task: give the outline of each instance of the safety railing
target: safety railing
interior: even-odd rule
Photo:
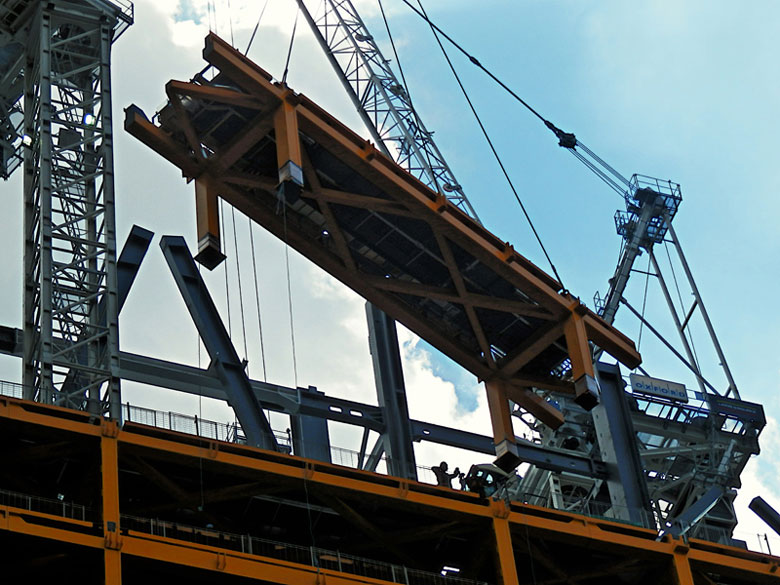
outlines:
[[[124,422],[134,422],[155,427],[194,435],[213,440],[240,443],[244,442],[244,436],[238,423],[222,423],[201,418],[193,415],[162,411],[125,404],[121,406]],[[568,502],[561,506],[554,505],[549,495],[541,495],[530,493],[515,494],[510,492],[509,497],[512,501],[598,518],[654,529],[658,528],[655,521],[645,510],[635,510],[632,514],[608,503],[589,501]],[[367,454],[345,448],[330,446],[331,463],[355,469],[363,468],[367,458]],[[17,383],[0,381],[0,394],[17,398],[23,398],[23,386]],[[417,465],[417,481],[436,485],[436,478],[430,467]],[[274,431],[278,443],[292,453],[292,442],[289,433],[285,431]],[[704,531],[697,537],[717,542],[726,542],[727,535],[711,533]],[[374,470],[378,473],[387,474],[390,467],[390,460],[384,455]],[[453,480],[453,489],[459,488],[457,478]],[[752,539],[747,542],[755,549]],[[498,496],[505,497],[505,493]]]
[[[51,499],[0,489],[0,505],[11,507],[58,516],[65,518],[84,521],[93,520],[95,517],[91,509],[81,505],[66,501],[64,499]]]
[[[0,380],[0,395],[6,396],[14,398],[23,399],[24,397],[24,388],[22,384],[6,381]]]
[[[121,531],[129,530],[172,539],[181,540],[304,565],[321,569],[326,569],[406,585],[488,585],[484,582],[451,576],[445,576],[438,573],[409,568],[404,566],[352,555],[313,546],[305,546],[259,538],[251,535],[231,533],[215,530],[209,527],[198,527],[166,521],[123,515],[120,520]]]
[[[122,415],[124,422],[133,422],[155,427],[199,436],[207,439],[242,444],[246,441],[245,436],[238,422],[222,423],[205,419],[196,416],[166,411],[160,411],[126,404],[122,404]],[[340,447],[329,446],[331,463],[338,465],[359,469],[364,467],[367,456],[356,451]],[[286,453],[293,453],[292,438],[289,431],[273,430],[277,442]],[[429,467],[419,466],[418,470],[421,475],[429,479],[429,483],[435,483],[435,479]],[[383,455],[376,466],[376,471],[386,473],[389,459]]]
[[[551,495],[541,495],[528,492],[517,494],[510,494],[510,499],[530,505],[560,510],[594,518],[598,518],[655,530],[657,529],[656,523],[652,515],[644,509],[613,505],[609,502],[602,502],[590,500],[574,499],[562,502],[558,507],[551,504]]]
[[[124,422],[134,422],[163,429],[195,435],[207,439],[227,442],[240,443],[244,442],[243,435],[240,426],[237,422],[222,423],[202,418],[195,415],[189,415],[168,411],[161,411],[135,406],[128,404],[122,404],[122,417]],[[291,447],[291,441],[288,432],[274,431],[275,438],[280,445],[289,451]]]

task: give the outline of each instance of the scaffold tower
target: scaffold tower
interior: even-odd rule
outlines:
[[[2,2],[3,50],[7,57],[3,80],[4,147],[4,173],[6,177],[24,161],[24,382],[26,398],[119,418],[118,342],[110,62],[112,42],[133,22],[133,5],[127,1],[94,0],[55,2]],[[21,136],[16,121],[22,112]]]

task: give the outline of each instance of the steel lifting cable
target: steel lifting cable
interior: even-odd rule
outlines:
[[[198,459],[199,463],[200,504],[200,509],[203,510],[204,506],[204,492],[203,469],[203,459],[202,450],[200,450]],[[201,364],[202,344],[200,334],[196,328],[197,352],[198,356],[197,360],[197,364],[199,371],[201,368]],[[198,412],[199,420],[202,420],[202,408],[203,388],[198,382]],[[201,274],[201,264],[196,262],[199,278]]]
[[[420,0],[418,0],[422,13],[411,7],[426,20],[430,26],[433,34],[461,90],[502,172],[527,221],[544,255],[561,287],[565,289],[563,282],[543,243],[539,234],[508,173],[500,156],[497,151],[460,78],[444,46],[439,37],[439,33],[454,44],[452,40],[429,20]],[[513,94],[519,100],[538,117],[546,122],[540,115],[517,96]],[[462,49],[456,45],[464,54],[469,55]]]
[[[639,320],[640,324],[637,343],[637,351],[639,351],[641,347],[642,336],[644,323],[649,284],[650,269],[650,265],[651,259],[650,254],[648,254],[648,262],[645,274],[646,278],[643,297],[643,301],[641,313],[642,319]]]
[[[414,7],[409,0],[402,0],[405,4],[430,25],[432,29],[442,36],[475,65],[479,68],[541,121],[547,125],[551,124],[531,106],[518,95],[495,75],[484,66],[438,26],[430,20],[421,5],[421,11]]]
[[[209,23],[209,32],[216,32],[216,8],[214,5],[214,0],[208,0],[207,5],[207,12]]]
[[[240,264],[239,250],[237,242],[237,235],[235,215],[235,207],[231,206],[232,216],[233,238],[236,262],[235,262],[237,274],[239,297],[239,303],[244,351],[244,355],[247,360],[249,355],[248,350],[244,305]]]
[[[263,381],[267,381],[266,365],[264,345],[264,340],[262,323],[260,306],[259,289],[257,270],[257,265],[255,247],[253,232],[253,223],[251,219],[247,217],[249,226],[250,240],[250,244],[252,255],[252,259],[254,283],[256,308],[260,341],[261,362],[262,362]]]
[[[429,24],[432,29],[442,36],[469,60],[473,64],[481,70],[511,96],[542,122],[550,130],[554,133],[559,140],[559,145],[576,154],[575,148],[580,147],[613,175],[620,182],[628,186],[628,180],[576,138],[574,134],[565,132],[557,127],[550,121],[546,119],[536,110],[500,79],[488,69],[475,57],[468,52],[450,36],[430,20],[418,0],[421,9],[415,8],[409,0],[402,0],[408,7]],[[616,190],[622,197],[623,191],[615,188],[615,183],[609,176],[598,169],[590,162],[585,160],[580,156],[576,157],[584,163],[612,188]]]
[[[285,250],[286,282],[287,286],[288,306],[290,328],[293,371],[295,387],[298,387],[297,357],[295,340],[293,302],[291,288],[291,275],[289,257],[289,248],[286,210],[287,206],[280,186],[277,196],[277,214],[280,206],[283,219],[283,231]]]
[[[232,12],[231,4],[230,0],[227,0],[228,17],[231,46],[235,48],[234,35],[233,29]]]
[[[262,8],[252,33],[244,54],[246,56],[248,53],[259,29],[260,24],[262,19],[270,0],[266,0]]]
[[[228,324],[228,330],[229,336],[232,340],[232,322],[230,304],[228,269],[227,270],[228,263],[227,258],[224,263],[225,288],[226,292],[226,301]],[[222,236],[221,234],[222,244],[222,249],[226,249],[225,234],[226,234],[224,206],[224,200],[220,199],[220,213]]]
[[[669,250],[667,241],[664,239],[664,247],[666,252],[673,278],[681,309],[685,311],[685,305],[680,290],[678,281]],[[690,343],[691,349],[696,366],[700,369],[700,364],[694,342],[692,333],[687,326],[686,330],[680,332],[685,336],[687,333],[687,337]]]
[[[297,28],[297,24],[300,13],[300,8],[296,12],[296,13],[291,36],[282,79],[282,83],[286,84],[293,47],[294,42]]]

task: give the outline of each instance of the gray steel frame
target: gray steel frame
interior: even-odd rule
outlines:
[[[236,352],[203,280],[183,238],[178,236],[164,236],[161,240],[160,245],[175,281],[191,315],[217,374],[222,383],[229,402],[234,410],[249,444],[271,450],[279,450],[273,431],[252,391],[251,385],[242,363]]]
[[[433,139],[433,133],[428,131],[414,109],[410,97],[390,66],[390,60],[386,59],[350,0],[320,0],[320,9],[313,14],[304,0],[297,0],[300,9],[379,148],[431,188],[441,194],[467,214],[478,221],[477,215]],[[394,151],[389,148],[388,143],[394,147]]]
[[[371,355],[373,361],[378,401],[386,424],[386,431],[383,435],[384,450],[388,457],[389,474],[410,479],[417,479],[416,466],[404,379],[395,323],[390,317],[372,304],[367,303],[366,307]]]
[[[24,64],[24,178],[25,208],[24,383],[28,398],[119,418],[120,408],[115,231],[110,69],[111,46],[115,33],[128,24],[114,4],[100,1],[77,4],[54,1],[38,4],[31,20]]]

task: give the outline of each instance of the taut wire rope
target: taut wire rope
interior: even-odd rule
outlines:
[[[244,54],[246,56],[248,53],[254,40],[259,28],[262,19],[270,0],[265,0],[257,21],[251,35]]]
[[[245,360],[249,358],[247,339],[245,316],[243,294],[242,282],[240,266],[241,265],[238,245],[237,240],[237,234],[235,214],[235,207],[231,206],[232,219],[233,237],[235,256],[235,262],[237,275],[239,298],[239,303]],[[247,363],[247,369],[249,366]]]
[[[263,381],[267,381],[266,362],[265,355],[264,340],[261,313],[259,290],[259,285],[257,273],[257,264],[254,237],[253,233],[254,229],[253,223],[251,219],[247,217],[250,237],[250,244],[252,255],[252,260],[254,281],[255,299],[259,333]]]
[[[297,27],[298,18],[300,14],[300,10],[296,10],[296,13],[289,45],[283,75],[281,80],[283,84],[286,84],[287,77],[289,72],[289,68]]]
[[[429,24],[434,37],[444,56],[446,61],[462,92],[476,120],[489,147],[501,170],[535,237],[561,288],[565,289],[563,282],[532,220],[509,175],[507,170],[469,96],[444,46],[439,37],[439,33],[446,37],[443,32],[429,20],[420,0],[418,0],[422,15]],[[541,118],[531,107],[519,100],[535,114]]]

